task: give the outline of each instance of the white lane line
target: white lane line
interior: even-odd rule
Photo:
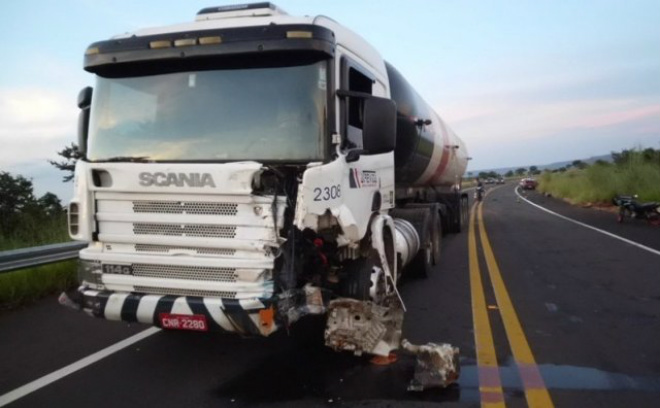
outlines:
[[[0,408],[10,403],[42,388],[56,381],[88,366],[102,359],[152,335],[162,330],[156,327],[152,327],[106,348],[58,370],[0,396]]]
[[[548,213],[573,223],[598,232],[608,236],[619,240],[654,254],[660,256],[660,251],[654,249],[631,240],[624,238],[620,236],[598,228],[592,226],[554,212],[533,202],[522,196],[519,192],[519,187],[516,187],[515,190],[516,195],[528,203]]]

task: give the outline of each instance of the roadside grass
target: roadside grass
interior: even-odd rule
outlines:
[[[0,251],[25,248],[33,246],[37,246],[56,243],[67,242],[71,240],[68,234],[68,230],[66,217],[64,216],[51,218],[43,220],[37,220],[31,217],[26,216],[21,218],[20,228],[10,235],[0,234]]]
[[[64,290],[75,286],[77,277],[76,274],[76,260],[70,260],[32,268],[24,269],[0,274],[0,310],[12,309],[25,304],[35,301],[44,296]]]
[[[542,192],[551,194],[557,197],[564,198],[576,203],[588,203],[609,204],[615,195],[630,195],[637,194],[640,201],[660,201],[660,166],[652,163],[633,161],[622,165],[602,164],[595,164],[584,169],[572,169],[562,173],[555,173],[545,172],[540,176],[538,189]]]

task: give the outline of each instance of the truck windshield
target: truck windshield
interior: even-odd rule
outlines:
[[[139,157],[155,161],[226,161],[245,160],[268,161],[310,161],[323,159],[326,124],[327,86],[327,61],[321,61],[301,66],[269,67],[193,71],[144,76],[115,78],[98,77],[93,98],[90,125],[88,158],[93,161],[102,161],[120,157]]]

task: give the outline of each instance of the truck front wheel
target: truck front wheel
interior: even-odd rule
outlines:
[[[407,221],[411,222],[417,231],[420,239],[420,248],[417,254],[413,259],[407,269],[412,276],[426,278],[430,276],[433,270],[434,254],[434,249],[432,233],[432,228],[437,229],[437,224],[434,228],[432,222],[433,218],[428,208],[419,208],[417,209],[411,209],[412,213]],[[439,239],[438,241],[438,249],[439,247]]]

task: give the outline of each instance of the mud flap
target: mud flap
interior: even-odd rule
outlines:
[[[430,343],[423,345],[414,345],[404,339],[401,344],[402,348],[410,353],[415,354],[417,358],[414,375],[408,387],[408,391],[422,391],[427,388],[436,387],[444,388],[453,383],[457,380],[460,374],[459,355],[459,349],[448,344],[444,343],[440,344]]]
[[[352,351],[356,356],[365,353],[383,356],[388,356],[391,351],[399,348],[403,318],[404,313],[399,300],[394,293],[384,299],[382,306],[369,301],[362,301],[346,298],[342,298],[331,301],[328,308],[328,316],[325,333],[325,345],[336,350]]]

